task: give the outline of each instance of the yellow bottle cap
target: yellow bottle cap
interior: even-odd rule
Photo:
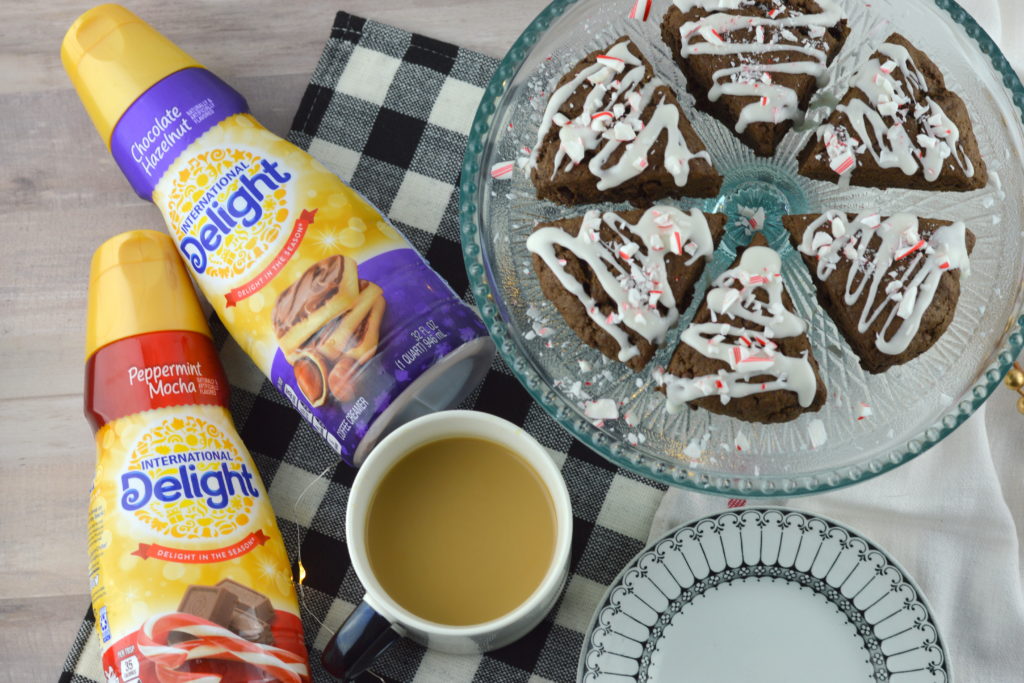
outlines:
[[[172,239],[164,233],[151,230],[135,230],[118,235],[104,242],[93,255],[90,274],[86,331],[86,359],[102,347],[120,339],[150,332],[173,330],[191,331],[212,336],[187,273]]]
[[[74,22],[64,37],[61,47],[62,63],[94,124],[108,148],[114,127],[125,112],[139,96],[162,79],[185,68],[201,66],[198,62],[137,16],[120,5],[104,4],[87,11]]]

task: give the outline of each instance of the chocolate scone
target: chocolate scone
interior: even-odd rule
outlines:
[[[687,213],[671,206],[656,206],[644,211],[611,212],[589,211],[585,216],[538,224],[527,242],[544,295],[551,300],[571,329],[589,346],[639,372],[650,360],[668,332],[691,302],[693,288],[724,232],[726,217],[721,214],[705,214],[695,209]]]
[[[687,88],[696,98],[697,106],[722,122],[759,156],[772,156],[778,144],[795,123],[801,123],[814,92],[828,82],[827,68],[842,47],[849,32],[844,14],[834,0],[755,0],[725,3],[720,0],[676,0],[665,14],[661,27],[663,39],[687,80]]]
[[[895,187],[926,190],[969,191],[984,187],[989,177],[980,153],[966,106],[958,95],[947,89],[942,73],[932,61],[900,34],[893,33],[851,80],[850,87],[833,113],[817,130],[799,156],[799,173],[813,179],[884,189]]]
[[[705,147],[681,109],[673,91],[656,77],[649,62],[626,36],[607,48],[590,54],[563,77],[549,99],[530,159],[531,177],[540,198],[567,205],[628,201],[641,208],[667,197],[715,197],[723,179],[713,167]]]
[[[919,218],[906,213],[883,218],[876,212],[856,215],[830,210],[826,213],[784,216],[783,223],[811,273],[820,302],[868,372],[878,373],[916,358],[935,344],[953,320],[959,296],[961,271],[969,274],[969,255],[976,239],[963,223]]]
[[[683,333],[666,371],[660,377],[670,413],[687,404],[750,422],[777,423],[793,420],[804,413],[819,411],[828,397],[806,334],[807,323],[796,315],[781,273],[781,260],[777,252],[769,248],[763,234],[758,233],[729,269],[717,279],[699,308],[693,321]]]

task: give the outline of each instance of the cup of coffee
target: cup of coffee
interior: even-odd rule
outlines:
[[[395,430],[374,448],[355,478],[347,505],[346,536],[353,567],[367,593],[325,648],[322,659],[325,669],[343,680],[357,677],[393,642],[404,635],[429,648],[456,654],[480,653],[507,645],[533,629],[553,607],[567,576],[572,528],[571,504],[563,478],[549,454],[522,428],[489,414],[471,411],[444,411],[419,418]]]

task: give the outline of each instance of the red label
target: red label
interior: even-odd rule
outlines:
[[[130,554],[146,559],[152,558],[172,562],[194,564],[221,562],[240,557],[270,540],[260,528],[233,545],[220,548],[201,550],[185,549],[169,547],[156,544],[139,544],[138,549]]]
[[[227,308],[234,306],[240,301],[256,293],[274,278],[287,263],[294,254],[302,240],[309,225],[314,222],[317,210],[310,211],[303,210],[300,216],[295,222],[291,234],[281,251],[264,271],[248,282],[237,288],[232,289],[225,295]]]
[[[162,681],[218,680],[222,683],[249,683],[253,681],[285,681],[289,683],[308,683],[309,677],[301,622],[297,616],[287,611],[275,610],[271,624],[272,644],[250,643],[227,631],[217,636],[189,637],[189,627],[198,625],[216,629],[216,625],[191,615],[171,614],[152,618],[135,631],[117,641],[104,646],[102,661],[104,680],[134,683],[138,681],[145,683]],[[168,637],[172,630],[178,635],[173,644]]]
[[[191,405],[219,405],[228,407],[228,384],[212,341],[203,334],[183,331],[161,331],[125,338],[101,348],[89,359],[86,369],[85,414],[95,430],[114,419],[156,408]]]

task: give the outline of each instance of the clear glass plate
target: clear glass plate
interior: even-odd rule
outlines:
[[[759,159],[717,120],[697,111],[660,36],[660,21],[670,2],[655,0],[648,22],[628,19],[629,0],[555,0],[532,22],[502,61],[483,98],[471,131],[462,172],[460,216],[464,254],[472,287],[484,319],[510,368],[533,396],[564,428],[615,464],[666,483],[719,494],[767,497],[816,493],[863,481],[913,459],[952,432],[990,395],[1024,345],[1024,131],[1024,88],[995,44],[963,9],[950,0],[839,0],[847,14],[852,33],[831,67],[832,82],[816,96],[807,125],[788,134],[772,159]],[[726,182],[718,198],[671,203],[730,214],[729,230],[697,289],[693,303],[649,367],[637,374],[581,343],[542,294],[524,243],[536,222],[580,214],[593,206],[566,208],[536,199],[534,188],[520,169],[509,179],[494,180],[489,172],[496,163],[513,160],[534,143],[547,92],[581,57],[627,33],[676,92]],[[836,209],[858,212],[869,208],[965,222],[978,238],[953,324],[935,346],[916,360],[877,376],[866,373],[816,300],[809,274],[781,228],[780,215]],[[651,374],[666,363],[711,279],[724,270],[751,235],[736,220],[741,206],[766,208],[768,241],[783,255],[783,272],[799,313],[809,321],[811,342],[830,396],[824,409],[783,425],[756,425],[698,410],[669,415]],[[798,176],[795,156],[844,90],[848,78],[893,30],[904,34],[940,66],[950,87],[966,101],[992,179],[985,189],[966,194],[840,187]],[[580,392],[621,402],[621,419],[595,423],[584,415]],[[858,421],[859,402],[870,404],[873,415]],[[533,333],[537,322],[552,329],[550,337]],[[827,434],[824,443],[812,438],[811,425]]]

